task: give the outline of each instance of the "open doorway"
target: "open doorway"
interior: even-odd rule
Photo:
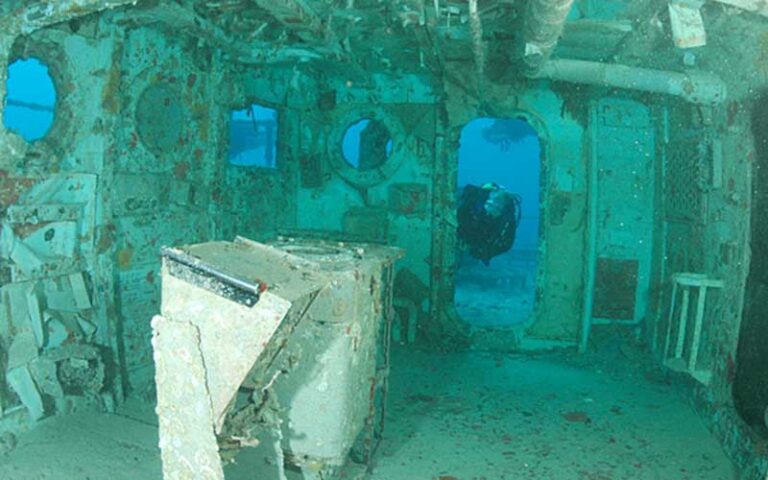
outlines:
[[[518,216],[514,220],[516,227],[513,245],[508,251],[496,255],[489,259],[480,259],[467,242],[460,240],[455,297],[456,308],[461,317],[473,327],[505,327],[527,323],[533,315],[539,234],[541,147],[536,131],[523,119],[477,118],[465,126],[461,132],[458,165],[458,192],[457,201],[461,204],[465,190],[495,184],[515,196],[519,201]]]

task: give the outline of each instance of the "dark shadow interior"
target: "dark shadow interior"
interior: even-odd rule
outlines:
[[[751,217],[751,262],[746,286],[744,315],[740,329],[733,389],[735,404],[742,418],[764,437],[768,437],[768,372],[768,307],[768,93],[763,92],[754,103],[752,111],[752,131],[755,141],[754,161],[756,165],[754,172]]]

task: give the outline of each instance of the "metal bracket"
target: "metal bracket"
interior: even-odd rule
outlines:
[[[266,289],[266,285],[260,282],[255,284],[239,279],[206,264],[194,257],[182,251],[168,247],[161,249],[161,254],[164,259],[170,275],[207,290],[230,300],[248,307],[252,307],[258,303],[262,292]]]

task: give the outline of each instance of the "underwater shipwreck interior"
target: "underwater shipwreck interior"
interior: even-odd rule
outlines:
[[[760,0],[3,0],[0,4],[0,479],[14,480],[262,480],[561,480],[768,480],[768,4]]]

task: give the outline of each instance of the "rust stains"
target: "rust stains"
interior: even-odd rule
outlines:
[[[131,265],[132,259],[134,252],[133,248],[128,247],[121,249],[117,253],[117,262],[119,267],[123,269],[127,269]]]
[[[110,225],[103,228],[98,240],[96,247],[97,253],[102,254],[110,249],[114,243],[115,237],[115,229],[114,225]]]
[[[182,180],[186,180],[188,175],[190,165],[187,161],[183,161],[176,164],[174,168],[174,175],[176,179]]]

